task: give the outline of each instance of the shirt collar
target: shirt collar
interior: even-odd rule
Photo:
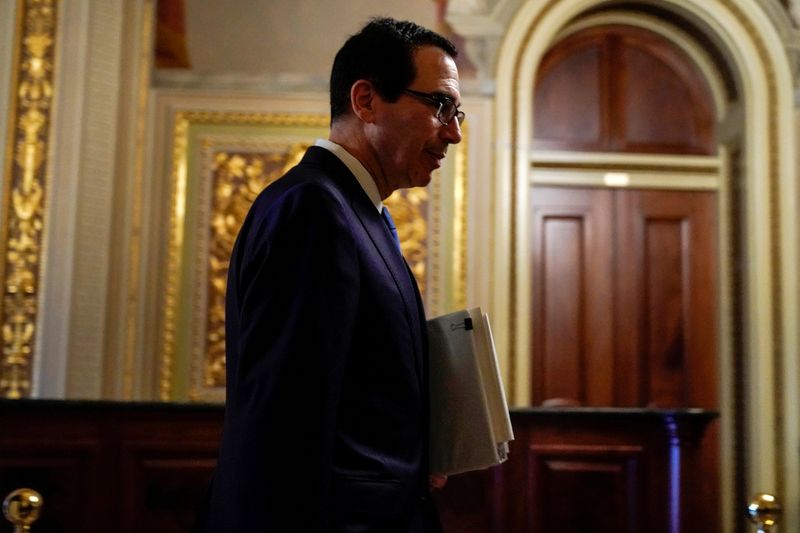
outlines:
[[[377,185],[369,172],[359,160],[351,154],[343,147],[329,140],[323,139],[317,139],[314,145],[328,150],[340,159],[347,167],[355,177],[377,210],[381,212],[383,205]]]

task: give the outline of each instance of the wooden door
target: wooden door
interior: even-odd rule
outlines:
[[[599,189],[571,189],[552,187],[536,187],[531,194],[533,292],[532,366],[532,403],[537,406],[549,400],[593,406],[614,406],[613,374],[614,362],[613,329],[613,299],[612,191]]]
[[[533,405],[555,400],[589,406],[672,407],[717,408],[716,224],[714,192],[656,191],[536,187],[531,190],[531,261],[533,268],[531,375]]]
[[[617,191],[615,201],[617,261],[616,266],[617,301],[615,305],[617,369],[616,404],[663,408],[698,407],[713,410],[719,410],[717,353],[718,339],[718,293],[716,192],[660,191]],[[719,532],[720,446],[719,422],[710,424],[700,446],[696,464],[696,484],[680,503],[684,516],[693,516],[699,531]]]
[[[617,380],[615,404],[620,406],[689,407],[718,408],[716,351],[717,345],[717,310],[715,193],[675,191],[618,191],[615,198],[616,232],[616,352],[619,356],[615,373]]]

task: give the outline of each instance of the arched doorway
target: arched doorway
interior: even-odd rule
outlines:
[[[530,401],[534,405],[566,404],[596,407],[630,407],[654,409],[699,408],[718,411],[718,194],[724,158],[717,150],[717,125],[736,91],[727,89],[708,55],[687,34],[650,15],[613,10],[597,10],[572,22],[561,31],[539,65],[534,86],[534,107],[528,211],[532,278]],[[719,433],[717,421],[707,429],[690,494],[681,496],[686,503],[702,501],[704,508],[719,509]],[[695,513],[695,526],[705,531],[719,531],[717,514]],[[586,483],[594,478],[588,466],[574,466],[585,469]]]
[[[673,25],[691,24],[693,36],[716,49],[715,67],[730,71],[739,96],[720,123],[725,133],[719,140],[720,153],[731,155],[724,159],[719,194],[719,395],[721,435],[723,504],[720,519],[722,531],[739,529],[742,495],[758,490],[777,491],[787,503],[786,525],[791,529],[797,525],[800,472],[797,456],[797,420],[785,413],[794,408],[797,365],[797,274],[795,270],[797,223],[793,203],[796,196],[790,68],[774,25],[756,2],[668,0],[658,2],[617,4],[618,8],[633,15],[645,14]],[[541,2],[502,2],[519,7],[509,23],[498,56],[496,108],[497,156],[495,193],[498,205],[495,227],[494,272],[501,273],[495,281],[495,321],[507,325],[497,336],[499,352],[508,354],[505,362],[515,404],[530,404],[530,360],[523,352],[531,342],[531,266],[529,259],[530,227],[526,216],[531,165],[531,142],[536,109],[530,97],[536,72],[544,56],[562,30],[579,17],[612,3],[581,0],[553,0]]]

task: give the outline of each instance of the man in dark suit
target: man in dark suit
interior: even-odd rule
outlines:
[[[427,349],[424,312],[416,283],[400,252],[391,220],[381,202],[397,189],[427,185],[450,146],[461,141],[460,93],[454,46],[444,38],[412,23],[376,18],[346,42],[335,58],[331,78],[331,130],[329,140],[320,140],[292,170],[261,193],[244,222],[231,258],[227,291],[227,401],[223,439],[208,506],[198,525],[202,532],[327,532],[420,533],[441,531],[430,495],[430,486],[444,483],[441,476],[428,476],[428,436]]]

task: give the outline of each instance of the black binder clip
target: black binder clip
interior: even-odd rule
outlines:
[[[457,329],[463,329],[466,331],[473,330],[473,323],[472,318],[468,317],[464,319],[463,323],[455,323],[450,325],[451,331],[455,331]]]

